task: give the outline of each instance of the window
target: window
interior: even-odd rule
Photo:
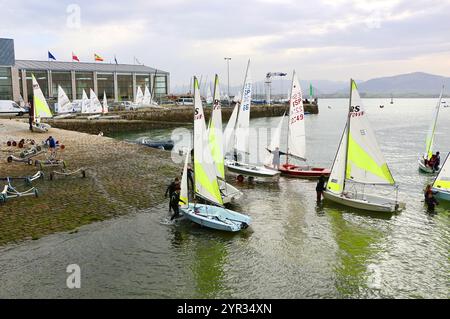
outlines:
[[[60,72],[52,71],[52,89],[53,97],[57,98],[58,94],[58,86],[61,86],[69,98],[70,99],[72,99],[73,95],[72,94],[72,79],[71,72]]]
[[[0,68],[0,100],[13,100],[12,84],[11,69],[9,68]]]
[[[113,73],[98,73],[97,76],[98,94],[99,98],[103,99],[103,92],[105,92],[107,97],[107,99],[114,99],[114,77]]]
[[[166,76],[164,75],[156,75],[155,78],[155,95],[159,96],[167,94],[167,87]]]
[[[89,94],[90,89],[94,89],[93,78],[93,73],[91,72],[76,72],[75,74],[76,88],[76,98],[81,100],[82,96],[83,90],[85,91],[89,98]]]
[[[132,75],[130,74],[119,74],[117,75],[118,87],[118,97],[119,101],[121,101],[132,100],[134,95],[133,92],[133,84]]]

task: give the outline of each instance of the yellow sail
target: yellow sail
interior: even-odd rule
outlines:
[[[196,193],[206,199],[219,205],[223,205],[223,202],[218,183],[214,161],[213,161],[207,137],[206,127],[204,113],[199,90],[198,81],[195,77],[194,80],[194,106],[195,110],[194,115],[194,168]]]
[[[38,83],[33,73],[32,75],[33,96],[34,108],[34,117],[36,122],[39,122],[40,117],[41,118],[51,118],[52,114]]]

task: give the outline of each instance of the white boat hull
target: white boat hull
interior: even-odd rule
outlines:
[[[379,196],[362,194],[357,195],[351,192],[347,192],[343,195],[335,194],[326,190],[323,194],[325,199],[335,202],[339,204],[363,210],[379,212],[394,212],[403,210],[405,207],[405,203],[399,202],[395,200]]]
[[[428,166],[425,165],[424,160],[423,158],[419,158],[418,163],[420,171],[425,173],[432,174],[438,173],[432,169]]]
[[[433,193],[435,193],[437,198],[442,200],[449,201],[450,201],[450,192],[442,190],[438,188],[432,188]]]
[[[198,204],[189,204],[187,208],[180,208],[180,210],[183,214],[183,216],[191,221],[203,226],[214,229],[224,231],[236,232],[248,227],[251,222],[251,217],[221,207]]]
[[[225,165],[229,172],[239,175],[250,177],[263,178],[268,178],[278,180],[281,172],[274,170],[266,168],[263,166],[259,166],[242,163],[234,161],[226,160]]]
[[[243,196],[243,193],[235,187],[225,181],[221,180],[218,180],[220,191],[222,195],[222,199],[225,205],[226,204],[230,204],[239,199]]]
[[[48,132],[48,131],[51,127],[50,125],[42,123],[33,123],[32,126],[32,131],[35,132],[40,133],[44,133]]]

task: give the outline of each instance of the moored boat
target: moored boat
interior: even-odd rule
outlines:
[[[432,190],[436,195],[437,198],[447,201],[450,201],[450,152],[447,156],[445,161],[443,165],[432,186]]]

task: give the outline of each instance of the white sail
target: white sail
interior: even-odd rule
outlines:
[[[235,134],[236,148],[239,153],[241,153],[241,157],[245,159],[245,155],[249,153],[249,136],[250,116],[250,112],[252,92],[252,82],[250,72],[250,59],[248,62],[244,84],[242,102],[240,106]]]
[[[435,133],[436,126],[440,109],[441,101],[442,103],[442,98],[444,87],[442,87],[438,101],[434,111],[433,118],[432,122],[427,135],[426,141],[426,145],[425,156],[428,160],[432,157],[433,153],[433,148]]]
[[[137,89],[135,99],[135,103],[138,104],[142,104],[143,102],[144,95],[140,86],[138,86]]]
[[[90,111],[90,101],[84,89],[83,88],[82,96],[81,109],[81,113],[89,113]]]
[[[441,190],[443,191],[450,192],[450,153],[443,164],[440,171],[433,184],[433,188],[437,190]]]
[[[271,137],[271,142],[268,148],[271,151],[275,150],[277,147],[280,148],[281,132],[284,120],[284,114],[280,119],[279,123]],[[266,165],[272,165],[273,161],[273,156],[270,152],[265,161]]]
[[[109,112],[108,107],[107,99],[105,90],[104,92],[103,99],[102,109],[102,113],[106,114],[107,113]]]
[[[384,157],[379,146],[374,133],[367,118],[367,114],[363,106],[362,101],[357,90],[356,83],[352,80],[351,99],[351,109],[349,121],[349,129],[346,173],[346,179],[361,183],[370,184],[388,184],[392,185],[395,183]]]
[[[300,85],[299,81],[294,70],[291,90],[290,103],[289,121],[288,136],[288,146],[287,153],[303,159],[305,159],[306,151],[305,123],[302,91]]]
[[[222,116],[222,114],[220,98],[219,83],[218,75],[215,76],[214,92],[213,109],[211,118],[208,130],[209,143],[211,150],[213,159],[215,163],[216,167],[217,176],[224,180],[225,176],[223,145]]]
[[[343,192],[344,188],[345,179],[346,163],[347,143],[348,139],[347,124],[344,129],[344,133],[343,133],[335,159],[333,165],[332,169],[327,185],[327,190],[332,192],[336,194],[340,194]]]
[[[73,111],[72,103],[70,101],[64,90],[63,90],[61,86],[58,85],[58,109],[58,113],[69,113]]]
[[[40,87],[36,79],[32,73],[33,98],[33,102],[34,102],[33,106],[34,114],[34,120],[37,124],[38,123],[40,122],[40,118],[51,118],[52,114],[46,100]]]
[[[227,154],[233,151],[235,144],[235,129],[239,108],[239,104],[238,102],[235,106],[231,115],[228,122],[223,135],[224,139],[224,154]]]
[[[207,137],[205,119],[197,78],[194,76],[194,159],[194,163],[195,181],[196,193],[208,200],[219,205],[223,205],[223,201],[221,196],[216,173],[215,164],[213,160]]]
[[[145,86],[144,94],[142,102],[143,105],[150,105],[151,103],[151,95],[149,90],[147,86]]]
[[[240,90],[233,98],[233,102],[238,103],[241,101],[242,95]]]
[[[97,96],[93,90],[91,88],[90,93],[90,106],[89,113],[102,113],[103,109],[101,104]]]
[[[180,200],[180,204],[181,208],[187,208],[188,206],[188,188],[187,173],[187,169],[189,161],[190,152],[186,150],[186,154],[183,172],[181,181]]]
[[[208,84],[207,88],[207,92],[206,101],[207,104],[212,104],[213,102],[213,97],[212,95],[210,86]],[[219,99],[220,101],[220,98]]]

